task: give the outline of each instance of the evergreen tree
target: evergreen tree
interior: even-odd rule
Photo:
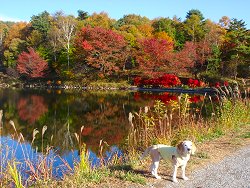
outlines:
[[[250,44],[250,34],[248,30],[246,29],[246,25],[244,21],[242,20],[238,20],[234,18],[230,23],[227,32],[227,36],[226,34],[227,39],[225,42],[223,51],[224,55],[223,58],[224,64],[223,69],[225,70],[224,73],[225,75],[232,76],[236,78],[238,74],[238,68],[239,68],[243,65],[249,64]]]

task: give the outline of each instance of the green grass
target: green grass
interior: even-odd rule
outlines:
[[[203,152],[198,152],[194,155],[197,157],[201,159],[209,159],[210,158],[208,154],[209,153]]]
[[[116,172],[115,177],[120,179],[122,180],[129,181],[134,183],[138,183],[144,185],[146,184],[146,180],[145,177],[144,177],[141,175],[131,171],[117,171],[117,174]]]
[[[243,138],[250,138],[250,132],[246,132],[248,133],[245,133],[239,137]]]

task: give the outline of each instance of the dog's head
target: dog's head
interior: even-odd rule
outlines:
[[[193,155],[195,153],[196,149],[196,147],[192,141],[185,140],[187,141],[184,141],[178,144],[177,147],[178,152],[182,155],[191,154]]]

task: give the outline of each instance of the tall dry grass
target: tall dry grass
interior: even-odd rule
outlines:
[[[11,135],[10,138],[6,138],[5,140],[1,139],[0,146],[0,187],[28,187],[34,185],[40,185],[40,184],[45,186],[51,182],[55,179],[54,172],[58,169],[55,169],[54,164],[56,161],[61,160],[64,165],[65,172],[73,172],[73,170],[67,162],[58,155],[51,155],[51,152],[53,152],[53,147],[49,146],[44,146],[43,142],[41,152],[38,152],[38,149],[34,150],[34,151],[29,147],[22,134],[17,131],[14,121],[10,121],[9,124],[12,128],[14,130],[14,134]],[[36,147],[33,144],[39,131],[36,129],[34,129],[32,138],[31,147]],[[43,141],[44,135],[48,127],[44,125],[41,131],[42,137],[42,143]],[[22,152],[18,154],[23,156],[21,160],[17,158],[18,148]],[[0,119],[2,113],[0,110]],[[3,127],[1,125],[0,129],[1,131]]]
[[[108,161],[104,160],[105,156],[103,148],[107,143],[101,140],[99,148],[99,157],[101,162],[99,166],[93,166],[89,158],[89,154],[85,144],[81,142],[80,134],[74,133],[79,146],[80,161],[74,161],[74,167],[72,168],[68,162],[63,159],[58,155],[50,155],[50,153],[54,151],[52,146],[46,146],[42,143],[41,153],[36,149],[35,153],[31,152],[26,147],[24,138],[22,134],[18,132],[13,121],[9,122],[15,133],[11,137],[17,139],[17,144],[9,147],[7,143],[0,143],[0,153],[1,157],[0,164],[1,167],[0,172],[0,187],[58,187],[84,187],[99,183],[108,178],[117,178],[137,182],[144,184],[145,182],[144,178],[137,174],[131,171],[131,168],[127,168],[122,158],[115,153]],[[61,179],[56,178],[54,173],[57,169],[53,164],[60,159],[64,164],[59,168],[63,168],[65,173]],[[34,129],[32,136],[31,147],[35,148],[34,142],[39,132],[42,136],[42,142],[48,126],[43,126],[41,131]],[[21,162],[16,157],[17,147],[21,147],[22,154],[24,158]],[[84,127],[80,127],[82,132]]]
[[[128,137],[128,146],[132,154],[139,150],[153,144],[160,143],[175,145],[178,142],[185,139],[190,139],[194,141],[201,141],[224,134],[228,131],[239,128],[241,125],[250,123],[250,106],[249,99],[238,97],[216,96],[220,100],[215,103],[210,96],[204,95],[207,98],[206,103],[210,103],[211,107],[209,118],[203,117],[201,113],[204,106],[204,104],[201,105],[199,109],[192,110],[188,93],[183,95],[180,95],[178,101],[172,101],[167,105],[166,105],[160,101],[155,101],[154,107],[145,107],[140,109],[139,112],[133,113],[129,113],[130,131]]]

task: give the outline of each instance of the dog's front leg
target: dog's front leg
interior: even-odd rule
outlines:
[[[177,165],[173,165],[173,174],[172,178],[173,182],[177,183],[178,181],[176,177],[177,175],[177,170],[178,166]]]
[[[190,178],[186,177],[185,172],[186,164],[185,164],[181,166],[182,172],[182,179],[184,180],[188,180]]]

